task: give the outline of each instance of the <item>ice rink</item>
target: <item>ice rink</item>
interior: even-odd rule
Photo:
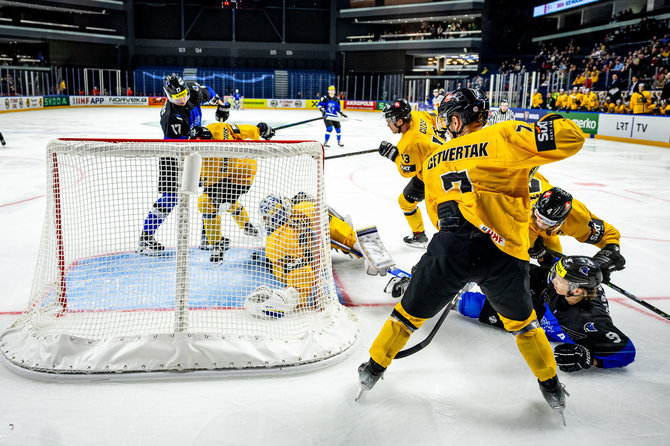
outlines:
[[[367,351],[396,301],[382,291],[388,278],[367,276],[362,262],[333,252],[334,272],[346,299],[358,317],[361,336],[356,350],[346,359],[320,371],[276,377],[135,382],[58,384],[27,380],[0,366],[0,445],[358,445],[414,444],[419,445],[467,444],[528,445],[658,445],[670,443],[670,322],[606,287],[614,323],[633,340],[637,350],[636,362],[623,369],[592,369],[573,374],[559,373],[570,394],[566,411],[567,428],[544,401],[510,334],[452,313],[429,347],[413,356],[395,361],[375,388],[356,403],[357,366],[369,357]],[[49,140],[60,137],[123,138],[162,138],[158,108],[66,108],[0,114],[0,129],[8,144],[0,149],[0,330],[9,327],[28,303],[40,239],[45,203],[45,148]],[[621,250],[626,259],[626,270],[613,274],[613,283],[670,313],[670,292],[664,276],[670,272],[670,149],[589,139],[576,156],[540,169],[553,184],[567,189],[596,215],[614,225],[622,233]],[[377,225],[384,243],[400,267],[408,271],[423,253],[401,242],[410,231],[396,200],[406,183],[392,163],[375,153],[325,161],[327,203],[341,214],[350,214],[356,228]],[[326,156],[376,148],[381,140],[397,141],[377,112],[349,112],[351,119],[342,124],[343,149],[336,146],[333,135]],[[316,111],[250,110],[231,112],[230,123],[255,124],[262,121],[277,126],[315,117]],[[324,140],[324,124],[316,122],[277,131],[276,140]],[[594,255],[596,248],[563,238],[565,253]],[[430,321],[410,339],[410,344],[423,339],[433,325]],[[214,108],[203,110],[205,122],[213,121]],[[422,206],[428,234],[435,233]]]

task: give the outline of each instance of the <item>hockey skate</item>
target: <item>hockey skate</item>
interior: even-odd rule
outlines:
[[[360,389],[354,401],[358,401],[363,392],[371,390],[375,385],[383,376],[385,369],[370,358],[369,361],[360,365],[358,369]]]
[[[210,257],[210,262],[219,262],[223,260],[224,254],[230,247],[230,240],[224,236],[218,243],[214,245],[213,251]]]
[[[415,233],[411,236],[404,237],[403,240],[405,244],[411,247],[421,249],[426,249],[428,244],[429,240],[424,231],[419,233]]]
[[[328,142],[329,141],[325,141],[323,145],[324,147],[329,148],[330,146]]]
[[[136,249],[136,253],[149,256],[158,256],[162,255],[165,249],[163,245],[156,241],[154,236],[144,233],[143,232],[139,239],[137,248]]]
[[[344,147],[344,144],[340,141],[338,141],[338,146],[340,147]]]
[[[6,145],[6,141],[5,141],[3,136],[2,135],[1,133],[0,136],[0,143],[4,146]]]
[[[245,234],[246,235],[252,237],[256,237],[260,234],[257,228],[253,226],[250,222],[245,222],[243,230]]]
[[[564,413],[563,414],[566,404],[566,396],[570,395],[565,389],[564,385],[559,382],[557,375],[547,381],[538,381],[540,389],[544,398],[551,408],[557,411],[561,416],[564,426],[566,425]]]

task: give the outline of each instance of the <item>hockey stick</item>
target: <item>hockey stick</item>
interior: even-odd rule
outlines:
[[[378,149],[372,149],[363,151],[357,152],[355,152],[337,155],[327,156],[323,159],[327,160],[332,159],[344,157],[354,156],[358,155],[371,153],[378,152]]]
[[[614,284],[610,282],[602,282],[606,285],[628,298],[634,301],[667,320],[670,320],[670,314],[663,311],[643,300]],[[549,248],[546,248],[547,252],[555,256],[560,258],[565,257],[565,254],[555,251]]]
[[[318,118],[314,118],[297,122],[280,126],[272,128],[275,130],[275,131],[296,126],[298,125],[325,119],[322,117],[316,117]]]
[[[435,325],[429,334],[424,340],[413,346],[397,353],[394,359],[404,358],[413,354],[423,349],[431,342],[434,337],[449,313],[453,308],[458,300],[461,293],[459,292],[447,303],[441,315],[437,321]]]
[[[331,238],[330,243],[339,249],[348,254],[352,254],[360,258],[364,255],[360,252],[343,244],[338,242]]]

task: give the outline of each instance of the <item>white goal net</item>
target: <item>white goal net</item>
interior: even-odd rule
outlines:
[[[149,372],[248,373],[288,371],[322,365],[351,350],[358,336],[355,315],[339,303],[331,269],[327,207],[324,194],[322,146],[316,142],[58,140],[50,142],[47,152],[47,207],[38,261],[28,310],[0,337],[1,356],[13,370],[43,377],[93,377],[103,374],[145,375]]]

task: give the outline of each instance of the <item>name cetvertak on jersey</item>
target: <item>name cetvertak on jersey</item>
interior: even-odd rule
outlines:
[[[433,168],[443,161],[454,161],[466,158],[485,157],[489,156],[486,149],[489,143],[488,140],[487,142],[477,143],[449,148],[436,153],[428,160],[427,169],[429,170]]]

